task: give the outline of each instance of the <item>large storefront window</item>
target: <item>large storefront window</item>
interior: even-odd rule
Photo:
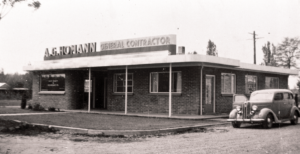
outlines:
[[[276,77],[266,77],[265,82],[265,89],[278,89],[279,87],[279,79]]]
[[[125,76],[126,77],[125,73],[118,73],[120,74],[115,74],[114,77],[114,92],[116,93],[121,92],[125,92],[125,78],[126,80]],[[127,92],[133,92],[133,74],[129,73],[128,72],[127,87]]]
[[[65,91],[65,74],[43,74],[45,75],[41,75],[41,85],[40,89],[42,89],[39,91]]]
[[[254,91],[257,90],[257,77],[252,75],[246,75],[245,78],[245,88],[246,88],[245,90],[246,94],[250,94]]]
[[[169,92],[169,72],[154,72],[150,74],[150,92],[152,93]],[[172,72],[172,88],[171,90],[172,92],[181,93],[182,89],[182,81],[181,72]]]
[[[227,73],[222,73],[221,76],[221,93],[224,94],[234,94],[236,91],[236,81],[235,74]]]

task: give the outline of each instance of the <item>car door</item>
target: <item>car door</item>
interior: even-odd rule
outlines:
[[[281,116],[280,109],[282,105],[280,104],[283,104],[283,93],[275,93],[274,96],[273,101],[273,105],[272,109],[274,113],[275,113],[279,120],[280,118],[281,120]]]

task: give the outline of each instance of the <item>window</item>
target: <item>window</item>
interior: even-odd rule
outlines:
[[[224,94],[234,94],[236,91],[236,79],[235,74],[227,73],[222,73],[221,76],[221,93]]]
[[[283,94],[281,93],[276,93],[274,97],[274,100],[283,100]]]
[[[126,77],[125,73],[120,73],[118,74],[114,74],[114,92],[116,93],[120,93],[118,92],[124,93],[125,91],[125,81]],[[133,75],[132,73],[128,73],[127,84],[127,92],[132,93],[133,91]]]
[[[40,78],[41,82],[40,87],[40,91],[65,91],[65,74],[45,74],[40,76],[42,77]]]
[[[150,92],[153,93],[160,93],[169,92],[169,72],[152,72],[150,75]],[[181,72],[172,72],[172,83],[171,87],[172,87],[171,91],[175,93],[181,93],[182,89],[182,81]]]
[[[245,90],[246,94],[249,94],[256,90],[257,90],[257,77],[255,76],[250,75],[246,75],[245,78],[245,88],[246,88]]]
[[[293,94],[289,93],[289,99],[294,99]]]
[[[279,79],[276,77],[266,77],[265,82],[265,89],[278,89],[279,87]]]

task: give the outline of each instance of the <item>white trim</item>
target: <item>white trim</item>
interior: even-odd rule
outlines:
[[[91,96],[91,91],[90,93],[91,89],[91,68],[89,68],[89,81],[88,94],[88,112],[90,112],[90,102],[91,104],[90,100]]]
[[[215,75],[208,75],[210,74],[206,75],[206,77],[208,76],[213,78],[213,93],[212,91],[213,97],[213,113],[215,113],[215,105],[216,107],[215,100],[215,86],[216,88],[215,83],[215,79],[216,81]],[[206,79],[207,79],[208,78],[206,78]],[[205,83],[206,85],[206,82]],[[205,85],[205,87],[206,87],[206,86]]]
[[[170,63],[169,70],[169,117],[171,117],[172,113],[172,73],[173,75],[172,68],[172,63]]]
[[[126,65],[125,74],[125,114],[127,114],[127,106],[128,92],[128,68]]]

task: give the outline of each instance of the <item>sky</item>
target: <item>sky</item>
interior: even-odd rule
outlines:
[[[40,0],[42,5],[38,10],[28,7],[26,3],[17,4],[0,22],[0,69],[3,68],[5,73],[25,73],[22,69],[23,66],[38,61],[43,61],[45,49],[48,48],[93,42],[97,42],[97,46],[101,42],[124,39],[152,36],[171,34],[175,34],[177,38],[177,46],[185,46],[186,52],[191,52],[195,51],[199,54],[206,54],[206,49],[209,39],[216,44],[219,57],[238,59],[242,62],[253,63],[253,37],[250,33],[256,32],[257,36],[262,38],[256,40],[257,65],[261,63],[263,58],[262,47],[269,41],[275,45],[281,43],[285,37],[300,37],[300,0],[189,0],[87,0],[83,1],[65,0]],[[291,79],[294,83],[297,79],[295,78]],[[101,50],[98,46],[96,50]]]

